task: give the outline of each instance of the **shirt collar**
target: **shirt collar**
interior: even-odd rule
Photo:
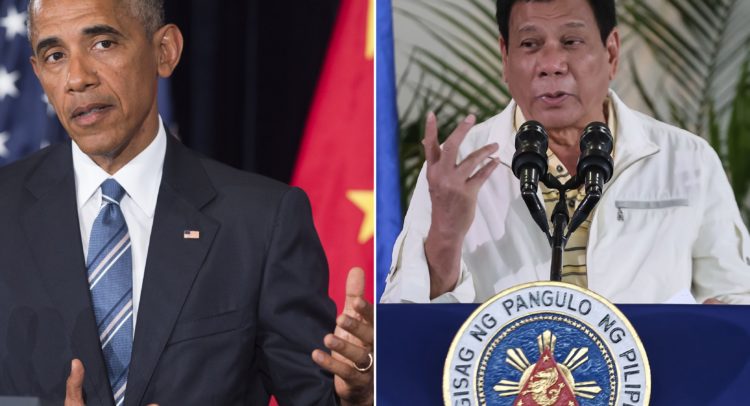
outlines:
[[[101,195],[96,193],[104,180],[111,178],[115,179],[124,189],[126,193],[144,213],[150,218],[154,216],[156,203],[162,175],[167,143],[166,131],[160,116],[157,135],[149,145],[135,157],[113,175],[109,174],[101,168],[72,141],[72,148],[73,164],[76,184],[77,204],[79,210],[91,199],[97,196],[101,200]]]

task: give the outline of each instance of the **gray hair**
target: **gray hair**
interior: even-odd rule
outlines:
[[[152,36],[156,31],[164,25],[164,0],[119,0],[119,2],[126,2],[131,15],[140,21],[148,37]],[[28,6],[28,27],[27,34],[30,42],[33,23],[33,17],[38,10],[37,1],[30,0]]]

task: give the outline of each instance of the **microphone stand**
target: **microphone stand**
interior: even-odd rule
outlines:
[[[579,224],[570,224],[575,227],[568,228],[570,220],[566,200],[566,191],[576,189],[583,183],[583,179],[577,175],[568,180],[565,184],[562,184],[552,175],[548,173],[540,179],[548,188],[557,190],[559,194],[558,201],[554,207],[551,219],[553,226],[552,235],[548,236],[552,250],[552,254],[550,272],[550,281],[562,281],[562,256],[569,237],[575,229],[580,225],[580,221],[573,222]],[[579,214],[577,209],[575,214]],[[566,227],[568,229],[566,234]]]
[[[539,161],[547,163],[540,151],[547,149],[547,133],[539,122],[529,121],[523,125],[516,137],[516,150],[512,165],[514,174],[521,182],[522,197],[534,220],[544,233],[548,240],[552,249],[550,281],[562,281],[562,258],[565,246],[570,236],[587,218],[602,196],[604,184],[610,179],[613,169],[613,162],[611,156],[613,140],[610,132],[604,123],[593,122],[586,126],[580,140],[581,155],[577,167],[577,174],[563,184],[546,170],[539,179],[547,188],[558,190],[559,196],[551,217],[553,229],[550,235],[544,207],[537,194],[536,177]],[[566,202],[566,191],[577,189],[586,182],[586,195],[570,218]]]

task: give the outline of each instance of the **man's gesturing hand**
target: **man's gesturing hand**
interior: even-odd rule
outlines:
[[[423,143],[427,163],[426,174],[432,206],[431,225],[425,243],[425,251],[430,273],[430,295],[431,299],[453,289],[457,283],[460,271],[461,244],[474,218],[479,189],[498,165],[498,161],[494,159],[482,166],[482,163],[499,149],[496,143],[487,145],[471,153],[458,164],[456,162],[460,145],[475,122],[475,117],[470,115],[456,128],[443,145],[442,151],[439,145],[437,134],[437,119],[431,111],[427,118]]]
[[[324,339],[324,344],[333,351],[332,355],[316,349],[312,355],[314,361],[323,368],[335,374],[335,388],[342,405],[373,405],[373,345],[374,341],[373,318],[373,306],[364,299],[365,280],[364,271],[359,268],[353,268],[348,274],[346,284],[346,298],[344,308],[341,315],[337,318],[337,324],[334,334],[328,334]]]
[[[85,406],[82,388],[83,386],[85,370],[82,362],[78,359],[73,359],[71,363],[71,370],[68,378],[66,382],[66,397],[64,402],[64,406]],[[148,406],[159,406],[155,404],[151,404]]]
[[[66,396],[64,406],[82,406],[84,405],[82,389],[84,378],[84,368],[82,362],[75,358],[71,363],[71,369],[70,374],[66,382]]]

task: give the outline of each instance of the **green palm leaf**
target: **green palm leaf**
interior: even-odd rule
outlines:
[[[424,127],[424,119],[429,111],[435,111],[440,123],[439,138],[442,142],[454,127],[446,123],[455,123],[472,112],[482,121],[501,111],[510,100],[510,94],[502,79],[502,64],[497,39],[498,35],[494,20],[494,2],[487,0],[463,0],[459,2],[446,0],[417,0],[408,3],[410,7],[396,7],[394,11],[425,32],[441,47],[440,52],[418,45],[413,46],[409,57],[408,68],[400,81],[401,86],[409,88],[413,96],[401,113],[401,138],[402,186],[406,204],[415,184],[418,173],[424,161],[421,143]],[[415,69],[420,73],[416,80],[407,79]],[[447,53],[460,63],[450,62],[444,57]]]
[[[750,144],[750,59],[746,59],[743,63],[734,101],[727,133],[728,139],[728,162],[730,179],[737,201],[743,201],[747,193],[750,180]],[[748,219],[748,208],[743,207],[743,213]]]
[[[677,85],[662,93],[651,92],[639,82],[641,76],[636,68],[631,69],[633,80],[641,96],[655,115],[706,138],[718,152],[728,172],[738,202],[744,203],[750,177],[750,163],[747,159],[750,148],[750,83],[748,68],[750,30],[743,15],[738,12],[743,2],[736,0],[665,0],[666,8],[657,12],[652,1],[629,0],[622,3],[621,21],[632,29],[646,44],[663,70],[669,73]],[[676,19],[664,18],[665,14],[677,15]],[[745,215],[748,208],[742,207]]]
[[[665,94],[660,94],[660,107],[654,107],[653,113],[675,123],[684,124],[687,129],[707,138],[706,128],[709,124],[709,111],[714,108],[719,114],[719,120],[725,118],[734,98],[735,87],[738,77],[738,67],[747,54],[747,42],[750,31],[743,20],[737,16],[738,0],[666,0],[659,11],[653,1],[637,0],[622,1],[620,12],[620,21],[629,27],[645,42],[659,64],[669,75],[676,84]],[[657,99],[645,89],[638,89],[643,98]],[[668,18],[664,15],[672,15],[678,18]],[[670,114],[664,114],[665,108]]]

